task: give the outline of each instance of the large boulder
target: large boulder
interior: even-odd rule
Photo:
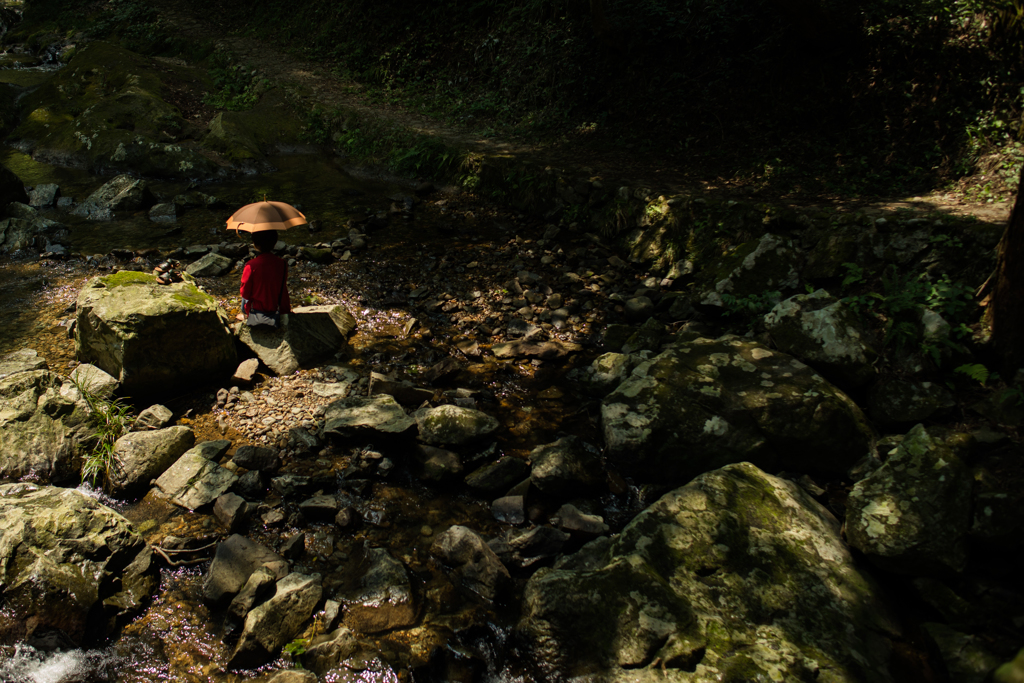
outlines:
[[[847,396],[797,359],[748,340],[725,336],[718,340],[702,339],[672,344],[656,357],[637,366],[631,375],[602,401],[602,421],[608,461],[622,470],[647,479],[683,483],[696,475],[733,462],[750,461],[766,469],[784,469],[840,475],[871,452],[874,437],[863,413]]]
[[[764,318],[765,326],[779,350],[794,356],[810,365],[831,381],[848,388],[861,387],[876,375],[873,363],[877,358],[877,354],[868,342],[867,332],[858,316],[844,303],[832,297],[823,289],[812,293],[796,295],[779,303]]]
[[[838,522],[796,484],[767,475],[747,462],[712,471],[669,493],[635,518],[617,537],[594,540],[577,553],[537,572],[525,586],[521,617],[517,630],[539,660],[565,678],[580,676],[609,682],[683,680],[693,683],[720,681],[893,681],[887,669],[895,627],[872,579],[859,571],[841,538]]]
[[[7,254],[21,250],[32,249],[36,251],[52,251],[54,246],[61,242],[61,234],[67,229],[63,224],[35,215],[26,212],[27,218],[15,217],[0,220],[0,254]]]
[[[131,432],[119,438],[114,445],[114,452],[117,464],[108,475],[110,491],[113,495],[121,497],[131,497],[145,492],[153,480],[161,476],[184,454],[193,447],[196,438],[190,427],[182,426],[173,426],[158,430]],[[184,496],[188,500],[193,500],[190,496]]]
[[[78,645],[98,644],[124,619],[139,613],[156,589],[158,578],[155,564],[149,563],[151,552],[144,540],[121,515],[77,490],[24,484],[0,485],[0,594],[5,608],[0,613],[0,637],[5,643],[21,640],[33,630],[37,633],[59,628]]]
[[[930,434],[923,425],[917,425],[909,431],[881,466],[853,487],[847,501],[846,531],[850,544],[867,555],[869,559],[887,570],[916,575],[964,570],[967,560],[967,538],[972,522],[972,479],[970,471],[954,449],[941,438]]]
[[[0,454],[0,480],[29,480],[42,483],[73,484],[79,479],[83,458],[94,443],[92,410],[72,382],[44,369],[17,372],[0,378]]]
[[[354,318],[340,306],[336,305],[296,307],[288,317],[288,324],[275,329],[261,326],[253,327],[243,324],[239,326],[238,335],[241,342],[251,349],[264,364],[279,375],[288,375],[303,367],[309,367],[331,357],[344,348],[348,336],[354,331],[356,324]]]
[[[190,281],[161,286],[154,275],[127,271],[89,280],[78,296],[75,335],[77,357],[102,369],[120,381],[122,392],[133,397],[184,388],[209,382],[222,375],[229,376],[237,365],[237,356],[226,314],[213,297],[199,290]]]

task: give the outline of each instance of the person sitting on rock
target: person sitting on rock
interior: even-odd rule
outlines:
[[[262,325],[272,327],[276,327],[287,322],[285,316],[291,312],[291,307],[287,284],[288,269],[285,261],[272,252],[278,238],[278,231],[261,231],[253,233],[253,243],[258,255],[247,263],[243,269],[240,292],[242,299],[242,313],[238,317],[250,326]]]

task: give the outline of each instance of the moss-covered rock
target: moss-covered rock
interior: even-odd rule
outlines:
[[[931,436],[922,424],[909,431],[900,443],[889,455],[884,464],[854,486],[848,498],[846,525],[849,542],[878,565],[890,571],[916,575],[964,570],[967,560],[967,535],[971,526],[972,481],[969,470],[953,448],[941,439]]]
[[[70,63],[39,88],[25,97],[22,106],[23,118],[11,135],[29,148],[34,158],[59,165],[86,168],[99,173],[131,172],[149,176],[177,178],[208,178],[217,175],[221,167],[206,154],[194,140],[187,139],[192,127],[177,108],[163,99],[166,87],[162,79],[174,78],[172,67],[106,42],[94,41],[76,51]]]
[[[684,681],[692,683],[718,681],[891,681],[887,661],[896,628],[870,577],[859,572],[840,536],[839,523],[795,484],[766,475],[748,462],[713,471],[668,494],[638,516],[616,538],[598,540],[549,569],[541,569],[526,585],[521,616],[517,629],[539,659],[565,676],[590,676],[603,681]]]
[[[228,111],[219,113],[211,123],[208,134],[203,138],[203,144],[208,148],[221,154],[232,163],[259,167],[269,153],[288,147],[294,147],[301,144],[302,123],[287,102],[281,89],[272,89],[263,94],[256,106],[247,111]]]
[[[602,402],[602,422],[608,459],[618,467],[643,479],[682,483],[693,476],[731,462],[750,461],[768,469],[781,468],[831,474],[842,474],[871,451],[873,435],[862,412],[846,395],[793,357],[732,336],[715,340],[706,339],[674,343],[656,357],[638,365],[624,382]]]
[[[127,271],[90,280],[80,292],[77,302],[76,355],[80,361],[92,363],[120,380],[122,391],[135,397],[208,382],[223,374],[230,375],[237,365],[236,350],[226,315],[213,297],[200,291],[191,281],[161,286],[154,275]]]

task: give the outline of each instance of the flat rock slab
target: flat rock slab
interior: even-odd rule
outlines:
[[[368,430],[386,433],[399,433],[404,432],[416,424],[416,420],[407,414],[392,396],[385,395],[370,397],[354,397],[337,400],[328,405],[325,416],[326,422],[324,430],[328,432],[339,433],[355,430]]]
[[[156,488],[174,503],[191,511],[212,503],[229,490],[238,478],[234,473],[197,453],[193,450],[183,455],[166,471],[156,480]]]
[[[582,351],[582,345],[574,343],[549,341],[545,342],[535,342],[519,340],[492,345],[491,351],[496,358],[534,358],[542,360],[555,360],[565,358],[570,354]]]
[[[312,306],[293,308],[287,325],[277,328],[261,326],[251,327],[242,323],[238,329],[239,340],[253,351],[266,366],[279,375],[288,375],[303,367],[308,367],[331,357],[345,346],[347,338],[355,328],[355,319],[340,306]]]
[[[47,362],[32,349],[25,349],[9,354],[0,359],[0,379],[19,372],[34,370],[44,370],[48,369]]]

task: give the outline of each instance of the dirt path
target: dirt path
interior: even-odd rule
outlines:
[[[211,42],[259,72],[309,109],[316,107],[329,111],[342,107],[366,116],[389,120],[414,132],[439,138],[450,146],[486,155],[498,155],[515,158],[541,166],[576,170],[609,183],[620,181],[635,186],[647,186],[660,193],[705,192],[735,199],[754,198],[750,187],[723,179],[696,178],[676,166],[658,167],[631,153],[593,154],[567,148],[555,149],[521,141],[502,140],[469,128],[450,125],[414,113],[399,106],[371,102],[358,82],[338,77],[320,63],[301,59],[275,45],[256,38],[231,34],[231,28],[206,19],[198,20],[173,0],[154,0],[153,4],[165,22],[177,32]],[[985,222],[1003,224],[1008,219],[1012,201],[985,203],[968,203],[954,193],[936,191],[922,196],[869,201],[857,200],[846,201],[833,197],[793,202],[783,199],[779,203],[888,213],[899,210],[975,217]]]

